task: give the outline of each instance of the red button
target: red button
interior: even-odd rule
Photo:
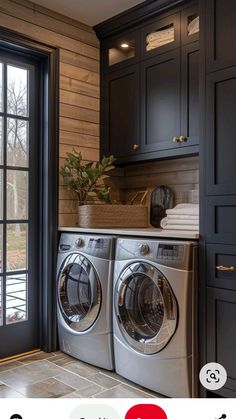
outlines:
[[[167,415],[166,414],[162,408],[156,405],[152,404],[139,404],[130,408],[126,414],[125,419],[167,419]]]

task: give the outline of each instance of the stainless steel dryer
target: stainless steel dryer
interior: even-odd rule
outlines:
[[[117,240],[114,273],[114,306],[113,323],[115,366],[117,373],[124,377],[149,389],[170,397],[191,397],[196,396],[196,355],[195,350],[197,330],[195,326],[196,316],[196,300],[195,296],[196,288],[196,279],[195,264],[197,256],[197,245],[193,242],[145,240],[121,238]]]
[[[114,369],[113,353],[112,330],[112,284],[113,258],[114,241],[112,237],[104,236],[80,235],[72,233],[62,233],[60,237],[57,268],[58,298],[57,310],[59,341],[60,349],[64,352],[78,359],[109,370]]]

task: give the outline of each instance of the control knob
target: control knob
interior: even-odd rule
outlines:
[[[79,238],[75,241],[76,247],[81,248],[79,247],[83,247],[84,243],[84,240],[81,238]]]
[[[148,254],[150,249],[148,244],[144,243],[146,244],[143,244],[141,245],[139,251],[140,249],[140,254],[143,255],[144,255]]]

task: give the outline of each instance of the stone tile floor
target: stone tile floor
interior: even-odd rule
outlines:
[[[60,352],[50,353],[38,352],[38,353],[11,361],[0,363],[0,398],[152,398],[161,396],[131,382],[123,378],[112,371],[103,370],[88,364],[86,364]]]

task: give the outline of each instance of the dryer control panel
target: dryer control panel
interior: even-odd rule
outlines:
[[[171,244],[159,243],[157,251],[157,256],[158,260],[183,260],[184,254],[184,245]]]

